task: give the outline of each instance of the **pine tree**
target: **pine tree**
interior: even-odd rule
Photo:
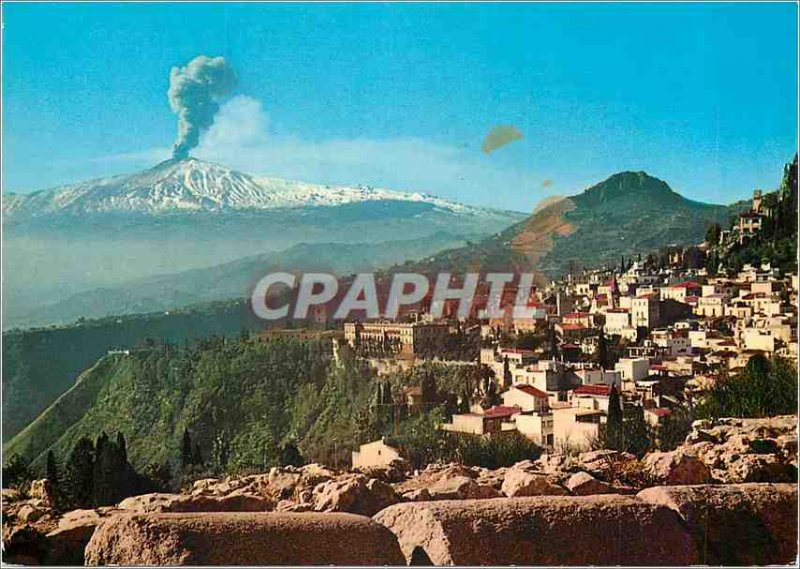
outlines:
[[[94,445],[89,438],[83,437],[78,441],[70,454],[66,464],[65,470],[64,487],[72,505],[78,508],[83,508],[91,506],[94,483],[94,472],[95,450]]]

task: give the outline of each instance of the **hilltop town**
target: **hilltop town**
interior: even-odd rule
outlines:
[[[646,423],[656,434],[660,426],[683,424],[683,431],[719,380],[743,372],[752,358],[776,358],[797,362],[797,311],[798,275],[766,262],[723,271],[707,266],[706,260],[758,238],[762,229],[773,219],[775,209],[766,208],[760,190],[755,192],[750,206],[737,217],[730,229],[711,228],[708,240],[693,247],[675,247],[645,256],[620,260],[619,266],[590,269],[570,274],[532,293],[527,306],[536,308],[534,318],[516,319],[510,306],[503,317],[480,322],[475,319],[434,320],[413,314],[407,322],[348,323],[344,325],[346,346],[365,357],[381,373],[412,364],[415,356],[451,357],[448,340],[454,334],[479,336],[480,349],[477,363],[486,379],[473,393],[460,394],[457,404],[464,411],[453,414],[441,427],[449,432],[476,435],[499,435],[516,431],[545,448],[587,450],[599,446],[609,412],[609,401],[615,396],[625,409],[639,408]],[[403,392],[410,407],[426,404],[421,387],[410,387]]]

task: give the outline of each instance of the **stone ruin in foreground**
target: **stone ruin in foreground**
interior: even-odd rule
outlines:
[[[95,565],[431,565],[746,565],[791,564],[797,560],[797,417],[791,416],[757,420],[726,419],[714,424],[698,423],[681,448],[669,453],[652,453],[640,461],[624,453],[597,451],[569,457],[552,455],[495,470],[453,464],[432,466],[412,474],[397,464],[364,472],[335,472],[319,465],[273,469],[269,474],[219,480],[199,480],[187,493],[135,495],[112,507],[56,513],[47,507],[46,483],[34,484],[33,498],[25,500],[4,489],[4,561],[28,564]]]

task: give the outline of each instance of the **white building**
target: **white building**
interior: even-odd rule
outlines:
[[[647,358],[622,358],[615,364],[615,370],[620,371],[622,381],[630,382],[631,381],[636,382],[649,376],[650,364],[650,360]]]

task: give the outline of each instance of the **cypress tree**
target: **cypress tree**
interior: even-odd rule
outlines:
[[[193,465],[202,465],[204,462],[200,447],[195,441],[193,446],[192,455],[191,461]]]
[[[94,472],[95,450],[94,446],[90,439],[83,437],[78,441],[70,454],[65,467],[65,490],[73,506],[80,508],[91,506],[94,482]]]
[[[620,397],[615,385],[612,384],[609,395],[609,405],[605,431],[605,447],[612,450],[623,450],[624,443],[623,422],[623,413],[621,405]]]
[[[598,338],[597,354],[599,366],[604,370],[608,368],[608,349],[605,336],[602,330],[601,331]]]
[[[128,463],[127,454],[127,445],[123,433],[118,431],[115,452],[115,477],[116,481],[115,488],[115,496],[118,500],[126,497],[132,489],[132,484],[134,480],[133,471]]]
[[[549,350],[551,359],[556,359],[558,354],[558,343],[554,325],[548,328],[548,338]]]
[[[46,459],[46,477],[50,482],[53,488],[59,487],[61,481],[60,470],[57,460],[52,450],[49,450]]]
[[[186,468],[193,464],[192,457],[193,449],[192,444],[191,437],[187,429],[185,429],[183,434],[181,451],[180,460],[181,467],[185,469]]]
[[[435,380],[431,371],[428,371],[423,378],[421,385],[421,395],[422,403],[426,410],[428,409],[437,401],[436,386]]]
[[[115,468],[115,443],[111,442],[104,431],[98,438],[95,445],[95,454],[93,483],[93,503],[97,506],[102,506],[114,504]]]
[[[117,434],[117,450],[119,454],[119,461],[123,464],[127,464],[127,455],[126,442],[123,433],[118,431]]]
[[[625,436],[624,437],[624,450],[640,457],[646,453],[652,445],[651,443],[650,430],[644,418],[644,408],[640,405],[636,405],[630,410],[628,418],[623,424]]]

